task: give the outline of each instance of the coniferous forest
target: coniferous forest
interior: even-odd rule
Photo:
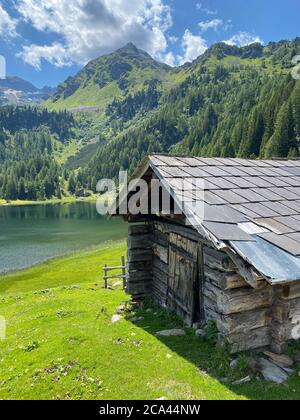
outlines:
[[[15,107],[7,106],[0,109],[0,197],[13,200],[41,200],[55,197],[60,198],[64,172],[62,167],[53,158],[54,146],[56,138],[59,142],[67,142],[71,135],[71,131],[75,124],[72,115],[65,112],[56,113],[29,107]]]
[[[275,157],[298,157],[300,142],[300,81],[292,77],[292,59],[300,50],[300,37],[293,41],[284,41],[264,46],[257,44],[241,48],[217,43],[192,63],[178,68],[172,68],[158,63],[131,44],[111,55],[94,61],[73,78],[69,79],[59,87],[55,96],[39,108],[9,106],[0,108],[0,198],[33,200],[60,197],[64,194],[77,194],[81,191],[95,192],[97,181],[104,177],[117,177],[119,170],[128,170],[131,174],[146,154],[166,152],[176,154],[264,159]],[[98,97],[87,97],[87,103],[99,109],[93,112],[68,112],[77,89],[81,89],[81,98],[87,84],[89,96],[91,83]],[[58,157],[58,149],[62,154],[75,142],[75,150],[64,160]],[[109,98],[101,96],[101,89],[112,89]]]

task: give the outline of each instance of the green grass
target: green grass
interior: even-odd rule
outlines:
[[[10,200],[0,199],[0,206],[16,206],[31,205],[52,204],[65,204],[79,202],[96,202],[99,196],[95,194],[88,197],[80,198],[79,198],[72,196],[67,196],[60,199],[47,199],[42,201],[36,200],[38,201],[20,200]]]
[[[0,314],[7,319],[7,339],[0,341],[1,352],[0,365],[0,399],[154,399],[164,397],[170,399],[300,399],[299,378],[293,377],[285,386],[277,386],[255,380],[248,385],[236,386],[222,383],[211,375],[211,368],[216,352],[213,346],[197,338],[191,329],[186,328],[187,336],[158,338],[154,335],[158,330],[182,325],[176,316],[155,307],[135,312],[145,318],[138,324],[133,324],[127,316],[115,324],[111,324],[111,317],[121,303],[130,298],[121,290],[103,290],[100,274],[103,264],[119,264],[120,256],[125,253],[125,243],[118,242],[101,248],[59,259],[25,271],[1,278]]]

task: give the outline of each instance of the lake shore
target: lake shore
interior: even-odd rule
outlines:
[[[102,245],[110,241],[125,239],[127,235],[127,226],[120,217],[109,220],[98,213],[95,202],[80,201],[82,202],[69,201],[62,204],[48,203],[29,205],[23,205],[0,206],[0,274],[5,274],[28,268],[60,256]]]
[[[52,199],[39,201],[21,200],[10,200],[0,199],[0,207],[3,206],[7,207],[8,206],[22,206],[33,205],[54,204],[64,204],[86,202],[96,203],[98,198],[98,195],[91,195],[93,196],[83,198],[69,197],[65,197],[61,199]]]

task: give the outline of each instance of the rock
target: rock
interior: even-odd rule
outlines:
[[[116,310],[116,313],[119,314],[123,313],[125,310],[125,305],[123,304],[121,305],[119,305]]]
[[[233,370],[237,369],[238,365],[238,361],[239,360],[235,359],[233,360],[232,360],[230,364],[230,368]]]
[[[140,316],[142,317],[134,317],[130,319],[131,322],[136,323],[140,322],[144,320],[144,317]]]
[[[115,323],[119,322],[122,318],[119,314],[114,314],[112,317],[111,322],[114,323]]]
[[[251,377],[249,376],[246,377],[240,380],[233,382],[234,385],[240,385],[248,383],[251,381]]]
[[[172,329],[170,330],[163,330],[156,333],[156,336],[182,336],[186,335],[186,332],[184,330],[180,329]]]
[[[256,370],[258,366],[258,362],[257,358],[253,357],[250,357],[249,360],[249,365],[252,370]]]
[[[268,351],[265,351],[264,353],[269,359],[277,365],[282,368],[288,368],[292,367],[294,363],[292,359],[289,356],[285,355],[278,355]]]
[[[202,329],[198,329],[195,331],[195,335],[200,338],[204,338],[206,335],[205,331]]]
[[[288,380],[288,376],[286,372],[275,364],[268,360],[261,357],[258,361],[261,369],[261,372],[265,380],[279,384],[283,383]]]
[[[124,284],[123,283],[122,281],[118,281],[114,283],[113,283],[111,287],[116,287]]]

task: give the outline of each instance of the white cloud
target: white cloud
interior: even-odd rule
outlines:
[[[41,60],[44,59],[57,66],[63,66],[72,63],[84,64],[96,57],[110,52],[121,47],[127,43],[132,42],[152,55],[157,58],[165,54],[167,47],[167,41],[165,33],[172,25],[171,8],[164,4],[164,0],[48,0],[16,0],[16,6],[23,19],[39,31],[52,33],[58,35],[60,41],[49,45],[35,45],[25,46],[19,55],[27,63],[37,68],[41,68]]]
[[[255,43],[259,43],[263,44],[263,42],[259,36],[243,31],[242,31],[237,34],[233,35],[230,39],[223,41],[226,43],[230,45],[235,45],[241,47],[249,45]]]
[[[166,63],[167,64],[172,67],[176,66],[176,59],[173,53],[171,52],[168,53],[163,56],[165,57],[162,57],[162,61]]]
[[[24,46],[22,52],[16,55],[21,58],[26,62],[38,70],[42,69],[41,68],[41,60],[43,59],[47,61],[56,67],[68,66],[72,65],[72,61],[69,56],[67,50],[66,52],[65,46],[59,43],[54,43],[51,45],[46,45],[42,46],[34,45]]]
[[[202,32],[205,32],[209,30],[210,29],[212,29],[216,31],[219,27],[223,26],[223,20],[219,19],[212,19],[214,20],[209,20],[200,22],[198,25]]]
[[[194,35],[187,29],[182,39],[182,47],[185,53],[181,56],[177,56],[177,60],[179,64],[183,64],[187,62],[191,62],[195,59],[201,55],[207,50],[208,46],[206,40],[200,36]]]
[[[17,35],[16,28],[17,24],[17,20],[12,18],[0,4],[0,35],[5,38],[9,38],[18,36]]]
[[[169,42],[173,43],[174,44],[178,41],[178,37],[174,36],[172,36],[172,35],[168,37]]]
[[[217,15],[218,13],[218,11],[217,10],[213,10],[209,9],[202,5],[204,4],[200,3],[197,3],[196,5],[196,9],[205,13],[208,15]]]

